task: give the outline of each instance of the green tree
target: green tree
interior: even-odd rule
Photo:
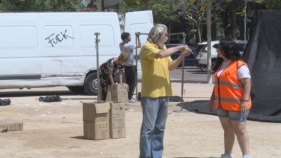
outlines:
[[[35,5],[37,10],[40,11],[74,11],[81,10],[81,0],[35,0]]]
[[[280,10],[281,8],[281,0],[252,0],[252,2],[261,3],[265,4],[268,10]]]
[[[17,12],[36,11],[76,11],[81,9],[81,0],[2,0],[0,3],[0,10],[3,12],[11,12],[9,11]]]
[[[2,0],[0,3],[0,9],[2,12],[21,11],[33,11],[35,9],[34,2],[33,0],[12,0],[14,1],[8,0]]]
[[[136,10],[136,8],[144,10],[147,9],[151,8],[149,6],[150,1],[156,1],[154,0],[123,0],[121,1],[123,6],[123,7],[127,9],[131,8],[135,8]]]
[[[170,4],[169,1],[165,0],[122,0],[121,5],[120,12],[124,12],[123,13],[130,11],[149,10],[153,10],[154,20],[156,23],[160,23],[167,24],[177,22],[179,21],[179,16],[177,13],[177,6],[173,5]]]
[[[202,32],[202,26],[206,24],[207,11],[207,7],[208,3],[212,3],[212,22],[214,22],[218,21],[220,17],[220,13],[224,10],[224,3],[226,1],[218,0],[178,0],[173,2],[177,5],[181,12],[181,15],[191,24],[196,28],[198,36],[198,41],[201,42]],[[174,0],[170,0],[172,1]]]
[[[281,0],[226,0],[227,4],[228,2],[228,7],[225,9],[230,13],[231,17],[231,23],[230,21],[231,26],[232,36],[235,40],[236,39],[237,29],[236,24],[237,26],[236,22],[239,21],[240,38],[244,36],[243,40],[244,39],[247,37],[246,32],[245,18],[246,8],[245,6],[246,2],[252,2],[261,4],[265,4],[268,10],[280,10],[281,8]],[[227,16],[226,18],[228,18]]]

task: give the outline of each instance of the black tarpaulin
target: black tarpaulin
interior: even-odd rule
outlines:
[[[281,122],[281,11],[262,11],[262,12],[253,32],[245,51],[243,58],[248,64],[250,68],[252,79],[252,83],[253,91],[256,97],[255,98],[251,112],[253,119],[263,121]]]

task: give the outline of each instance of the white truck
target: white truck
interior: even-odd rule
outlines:
[[[95,32],[100,32],[99,53],[99,63],[101,64],[111,58],[116,57],[120,54],[119,44],[121,41],[121,34],[123,31],[130,32],[132,36],[132,43],[135,39],[135,32],[139,32],[148,33],[153,26],[153,18],[152,11],[142,11],[138,12],[129,12],[122,16],[112,12],[75,12],[19,13],[0,13],[0,61],[1,65],[0,74],[0,89],[17,88],[30,88],[41,87],[64,86],[68,87],[71,92],[80,93],[85,91],[89,94],[97,94],[97,74]],[[138,78],[141,79],[141,67],[138,61]],[[142,43],[146,43],[146,36],[141,36]]]

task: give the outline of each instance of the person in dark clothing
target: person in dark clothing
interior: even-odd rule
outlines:
[[[119,76],[120,84],[122,84],[123,75],[121,74],[124,72],[124,68],[123,64],[126,63],[129,57],[127,53],[122,52],[119,56],[118,58],[112,58],[107,61],[100,66],[100,81],[102,89],[102,93],[101,100],[105,102],[108,90],[108,86],[110,85],[117,84],[114,79],[115,75],[116,72],[119,71]]]
[[[135,89],[137,80],[136,75],[137,72],[136,63],[135,57],[133,53],[133,50],[141,47],[141,42],[139,37],[141,33],[137,33],[137,37],[138,45],[130,44],[129,43],[131,40],[131,35],[127,32],[125,32],[121,34],[121,36],[122,42],[119,44],[120,50],[129,54],[129,58],[127,62],[125,64],[125,74],[126,82],[128,85],[129,86],[128,97],[129,102],[134,102],[136,101],[132,98]]]

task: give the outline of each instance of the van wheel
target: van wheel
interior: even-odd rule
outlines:
[[[84,85],[85,91],[90,95],[97,95],[98,93],[98,88],[97,79],[97,75],[95,71],[94,73],[92,73],[86,77]]]
[[[67,87],[71,92],[79,94],[85,92],[85,90],[83,86],[70,86],[68,87]]]

